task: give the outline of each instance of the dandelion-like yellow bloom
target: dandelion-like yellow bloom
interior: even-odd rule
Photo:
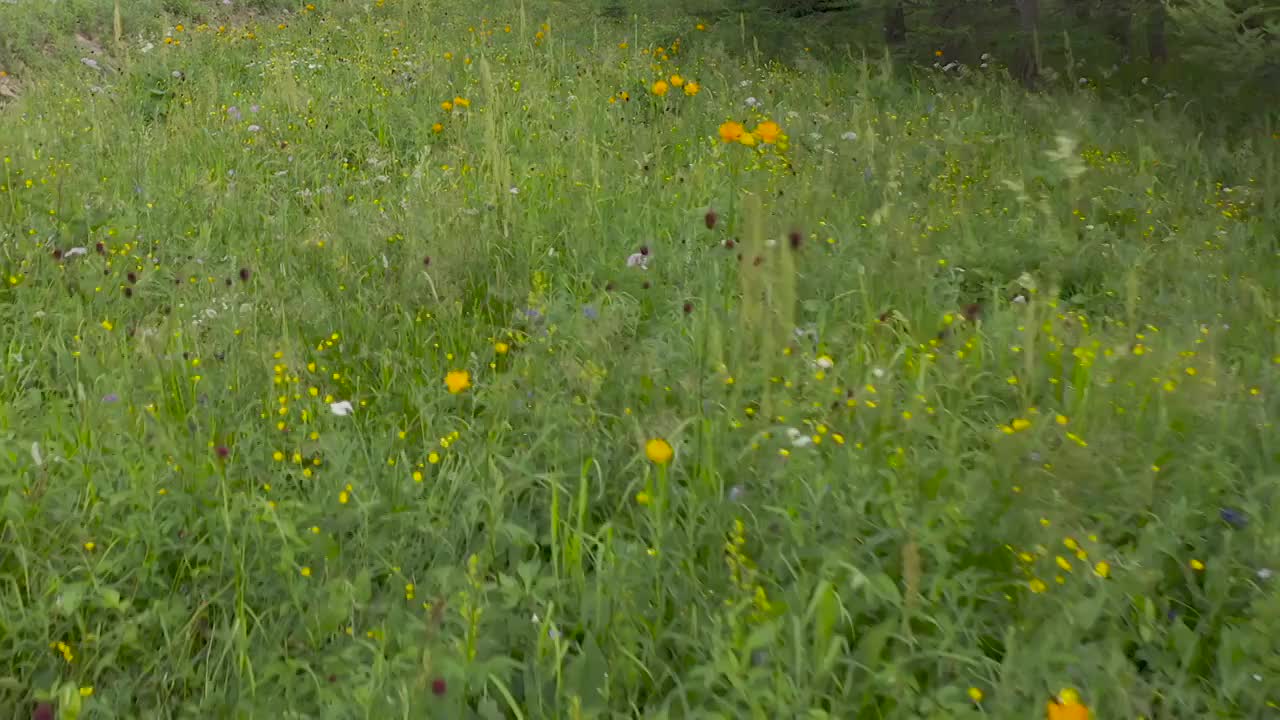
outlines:
[[[688,97],[696,96],[700,90],[700,86],[697,82],[689,81],[684,86],[684,92]]]
[[[461,370],[463,371],[451,371],[447,373],[445,380],[446,387],[451,394],[457,394],[462,392],[471,387],[471,380],[469,371]]]
[[[738,141],[741,144],[747,146],[754,146],[757,144],[757,140],[756,136],[749,132],[744,132],[739,136]]]
[[[441,109],[446,112],[452,111],[453,107],[453,102],[446,100],[441,103]]]
[[[685,80],[681,76],[677,74],[672,74],[669,79],[670,85],[673,87],[680,88],[685,84]]]
[[[719,133],[721,140],[725,143],[731,143],[739,141],[745,132],[745,129],[742,124],[734,121],[729,121],[722,124],[719,128]]]
[[[438,122],[432,125],[432,132],[438,134],[444,131],[444,125]]]
[[[659,465],[664,465],[670,462],[675,454],[672,447],[665,439],[659,438],[655,438],[648,441],[645,446],[646,457],[652,462]]]
[[[666,95],[670,89],[670,85],[664,80],[657,80],[651,87],[651,92],[655,95],[661,97]]]

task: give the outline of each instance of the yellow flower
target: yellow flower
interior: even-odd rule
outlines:
[[[1189,562],[1189,566],[1194,570],[1197,571],[1203,571],[1206,567],[1204,563],[1198,559],[1193,559]]]
[[[1032,592],[1037,594],[1045,592],[1047,588],[1046,584],[1041,579],[1035,578],[1029,582],[1029,587]]]
[[[659,80],[654,82],[651,88],[652,93],[660,97],[665,96],[669,90],[670,86],[665,80]]]
[[[705,31],[706,29],[706,25],[702,23],[697,23],[695,27],[696,30],[701,31]]]
[[[1058,696],[1048,702],[1047,707],[1047,720],[1089,720],[1090,714],[1088,707],[1080,702],[1076,691],[1068,688],[1061,691]]]
[[[697,82],[689,81],[684,86],[684,93],[688,96],[696,96],[700,90],[700,86]]]
[[[454,98],[453,102],[456,107],[463,108],[468,108],[470,104],[469,100],[460,96]]]
[[[674,74],[669,77],[670,85],[677,88],[681,87],[685,84],[685,80],[678,74]]]
[[[448,389],[451,394],[458,394],[471,387],[471,381],[469,371],[461,370],[463,371],[452,371],[448,372],[445,379],[445,383]]]
[[[509,351],[509,345],[504,342],[497,342],[494,346],[495,352],[500,355],[506,355]]]
[[[766,144],[771,144],[776,142],[781,133],[781,128],[775,121],[767,120],[758,125],[755,131],[755,135],[759,137],[760,140]]]
[[[1057,414],[1055,420],[1058,424],[1064,426],[1069,423],[1069,418],[1066,416],[1061,414]]]
[[[441,109],[446,112],[452,111],[453,107],[453,102],[446,100],[441,103]]]
[[[94,690],[92,686],[85,686],[79,688],[79,693],[81,697],[89,697],[93,694]]]
[[[719,126],[719,133],[720,137],[724,143],[730,143],[738,141],[744,135],[745,130],[742,124],[734,121],[728,121]]]
[[[757,144],[757,140],[755,136],[748,132],[744,132],[738,137],[738,142],[746,146],[753,146]]]
[[[312,572],[310,567],[305,566],[300,569],[300,574],[304,577],[311,577]]]
[[[980,703],[984,697],[984,693],[980,688],[974,687],[970,687],[967,692],[971,700],[976,703]]]
[[[1024,418],[1016,418],[1011,424],[1012,429],[1015,431],[1021,431],[1025,430],[1031,426],[1031,422]]]
[[[443,124],[437,122],[432,125],[432,129],[433,133],[441,133],[444,129]]]
[[[645,446],[645,452],[648,459],[652,462],[659,465],[664,465],[670,462],[673,457],[674,453],[672,446],[664,439],[660,438],[656,438],[648,441]]]
[[[651,501],[651,497],[647,492],[641,491],[635,495],[635,499],[636,503],[642,506],[648,506]]]
[[[1094,572],[1100,577],[1105,578],[1109,577],[1110,567],[1109,563],[1105,561],[1098,561],[1094,567]]]

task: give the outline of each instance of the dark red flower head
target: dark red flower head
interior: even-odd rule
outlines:
[[[445,695],[447,691],[447,684],[445,679],[441,678],[437,678],[432,681],[432,691],[434,695],[439,696]]]
[[[798,230],[792,230],[788,236],[789,247],[790,246],[792,250],[798,250],[802,244],[803,238],[801,232]]]
[[[53,705],[47,702],[42,702],[37,704],[32,713],[32,720],[54,720],[55,716],[55,711]]]
[[[705,222],[707,229],[714,229],[718,220],[718,214],[712,209],[708,209],[705,215]]]

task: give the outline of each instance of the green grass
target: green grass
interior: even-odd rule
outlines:
[[[0,108],[0,488],[0,718],[25,718],[47,700],[68,718],[205,717],[726,717],[1042,718],[1050,693],[1074,686],[1099,718],[1273,717],[1280,697],[1280,597],[1270,576],[1280,549],[1278,198],[1280,142],[1267,127],[1226,138],[1203,133],[1171,104],[1101,104],[1093,88],[1030,98],[991,71],[902,82],[879,61],[828,63],[808,54],[760,60],[738,27],[682,28],[679,51],[655,69],[648,49],[671,38],[640,20],[616,25],[567,9],[494,3],[486,18],[426,0],[328,4],[250,27],[164,15],[154,36],[128,36],[103,73],[70,59],[25,66],[21,97]],[[752,147],[719,141],[722,122],[779,122],[786,142]],[[649,84],[676,72],[702,89],[653,97]],[[644,446],[659,437],[676,449],[669,465],[650,463]],[[466,370],[472,386],[450,394],[445,374]],[[645,245],[649,268],[627,267]]]

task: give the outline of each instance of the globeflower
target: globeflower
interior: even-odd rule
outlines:
[[[664,439],[660,438],[655,438],[648,441],[645,446],[646,457],[655,464],[660,465],[665,465],[670,462],[673,457],[674,453],[672,446]]]
[[[728,121],[719,126],[719,133],[721,140],[725,143],[731,143],[739,141],[746,131],[742,124],[734,121]]]
[[[759,138],[761,142],[768,144],[772,144],[776,142],[781,134],[781,128],[777,123],[771,120],[767,120],[760,123],[756,128],[754,132],[755,136]]]

